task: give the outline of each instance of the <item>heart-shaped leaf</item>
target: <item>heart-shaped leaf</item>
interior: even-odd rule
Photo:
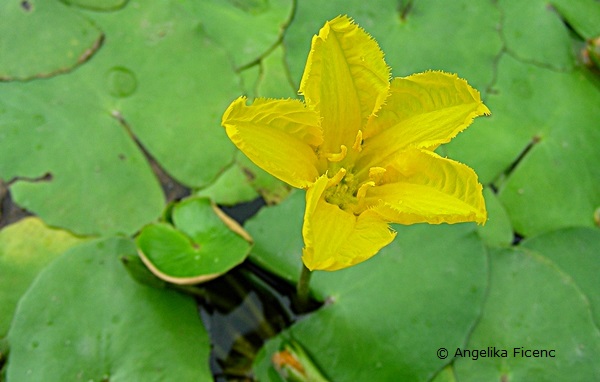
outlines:
[[[251,246],[251,239],[243,229],[234,221],[223,213],[206,198],[191,198],[174,206],[172,210],[172,217],[173,225],[166,223],[159,223],[151,224],[143,228],[137,239],[137,243],[140,255],[151,271],[163,280],[178,284],[192,284],[208,281],[226,272],[243,261],[249,253]]]

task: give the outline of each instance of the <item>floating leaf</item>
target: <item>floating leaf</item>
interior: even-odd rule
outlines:
[[[172,291],[156,289],[140,285],[129,276],[119,260],[119,256],[136,252],[131,240],[113,238],[84,244],[70,250],[47,267],[39,276],[20,302],[8,338],[11,345],[6,375],[8,381],[147,381],[204,381],[212,379],[208,362],[210,348],[208,336],[200,321],[194,300]]]
[[[260,196],[269,204],[274,204],[278,203],[286,197],[290,191],[290,187],[281,181],[266,172],[252,162],[239,151],[234,164],[220,175],[213,184],[196,192],[196,196],[208,197],[216,203],[223,205],[233,205],[251,201]]]
[[[600,327],[600,284],[600,240],[600,230],[592,228],[576,227],[571,227],[533,237],[520,243],[522,247],[537,251],[551,260],[564,271],[571,276],[590,302],[596,323]]]
[[[100,46],[102,38],[102,33],[92,22],[58,1],[14,0],[5,0],[0,3],[0,13],[4,21],[0,24],[0,80],[25,80],[37,77],[47,77],[68,71],[89,59]]]
[[[237,223],[223,213],[206,198],[193,198],[182,202],[175,206],[172,211],[172,217],[173,225],[162,223],[151,224],[143,228],[137,240],[140,255],[152,272],[163,280],[178,284],[192,284],[208,281],[226,272],[243,261],[246,257],[251,247],[251,239]]]
[[[0,338],[6,335],[18,302],[37,275],[43,268],[69,248],[78,244],[84,239],[75,237],[68,232],[47,227],[39,218],[27,217],[12,225],[6,227],[0,231]]]
[[[291,16],[294,5],[293,0],[205,0],[194,4],[199,14],[202,15],[203,27],[212,39],[227,49],[233,57],[236,68],[247,65],[257,60],[269,50],[279,39]]]
[[[491,268],[490,286],[483,313],[468,342],[462,349],[487,349],[491,347],[506,351],[506,358],[499,350],[496,357],[460,357],[455,360],[455,372],[459,381],[548,381],[552,380],[587,381],[596,380],[600,373],[600,364],[598,357],[600,350],[600,331],[594,325],[588,303],[571,279],[546,259],[533,252],[509,249],[491,251]],[[547,350],[544,357],[534,357],[533,350]],[[450,354],[456,354],[457,347],[449,347]]]
[[[509,246],[513,240],[513,230],[510,221],[510,219],[502,205],[493,191],[486,187],[483,192],[486,203],[486,207],[488,214],[488,220],[485,225],[476,227],[480,236],[487,246],[495,247],[504,246]]]
[[[290,192],[290,188],[287,184],[271,175],[256,165],[248,158],[240,152],[237,159],[238,165],[247,177],[251,185],[265,200],[269,204],[276,204],[280,202],[288,196]]]
[[[232,162],[235,151],[220,127],[221,116],[227,105],[240,92],[239,79],[233,69],[226,51],[207,36],[201,25],[203,19],[209,16],[202,13],[194,3],[172,1],[147,1],[131,0],[126,7],[117,12],[88,13],[105,32],[106,41],[101,54],[93,61],[94,66],[86,65],[86,77],[81,81],[93,81],[97,90],[106,98],[102,104],[106,112],[121,119],[152,156],[167,172],[180,182],[190,187],[203,187],[211,183],[222,170]]]
[[[302,253],[303,241],[301,233],[305,206],[305,192],[294,190],[286,200],[277,206],[263,209],[254,217],[246,222],[245,227],[254,240],[254,246],[249,258],[261,267],[285,279],[291,283],[295,282],[302,269],[302,264],[300,260]]]
[[[259,196],[257,192],[249,183],[248,175],[238,166],[237,162],[226,170],[209,186],[198,191],[195,195],[202,197],[208,197],[216,203],[223,205],[232,205],[250,201]]]
[[[260,75],[256,89],[256,95],[261,97],[272,98],[293,98],[298,97],[297,92],[297,88],[290,82],[289,73],[285,60],[285,51],[281,43],[279,46],[262,59],[260,64],[261,70]]]
[[[0,178],[14,181],[10,187],[13,199],[19,205],[34,212],[50,225],[68,228],[76,233],[92,235],[118,233],[131,234],[145,223],[153,219],[160,213],[164,200],[160,187],[142,153],[118,121],[110,116],[110,111],[98,107],[101,101],[88,81],[82,78],[80,82],[73,82],[72,76],[81,76],[87,66],[69,76],[58,76],[46,81],[15,82],[0,84],[0,109],[4,108],[5,113],[0,114]]]
[[[533,63],[558,70],[568,70],[574,67],[574,58],[571,39],[569,35],[569,31],[562,21],[557,11],[545,0],[532,0],[528,1],[512,0],[499,0],[498,5],[502,12],[503,18],[501,32],[505,42],[507,51],[511,54],[526,62]]]
[[[453,368],[450,364],[449,366],[447,366],[438,373],[431,381],[432,382],[457,382],[456,377],[455,377]]]
[[[579,33],[579,35],[585,39],[591,39],[600,36],[600,8],[597,1],[593,0],[551,0],[551,4],[555,7],[560,14],[573,29]]]

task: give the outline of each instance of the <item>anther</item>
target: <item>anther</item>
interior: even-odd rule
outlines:
[[[346,174],[346,169],[342,168],[340,168],[338,172],[333,177],[328,179],[327,187],[325,188],[329,188],[335,186],[339,184]]]
[[[347,148],[345,145],[341,145],[341,152],[339,153],[332,153],[326,154],[327,159],[331,162],[338,162],[342,160],[346,157],[347,153]]]

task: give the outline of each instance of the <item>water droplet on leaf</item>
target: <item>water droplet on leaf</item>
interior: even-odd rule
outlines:
[[[137,80],[133,72],[126,68],[122,67],[116,67],[109,70],[107,74],[108,89],[110,94],[116,97],[123,98],[127,97],[134,93],[137,87]]]

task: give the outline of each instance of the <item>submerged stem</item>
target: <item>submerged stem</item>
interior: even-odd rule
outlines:
[[[303,264],[302,270],[298,281],[297,288],[297,294],[299,307],[301,311],[304,311],[308,306],[309,284],[312,273],[307,267]]]

